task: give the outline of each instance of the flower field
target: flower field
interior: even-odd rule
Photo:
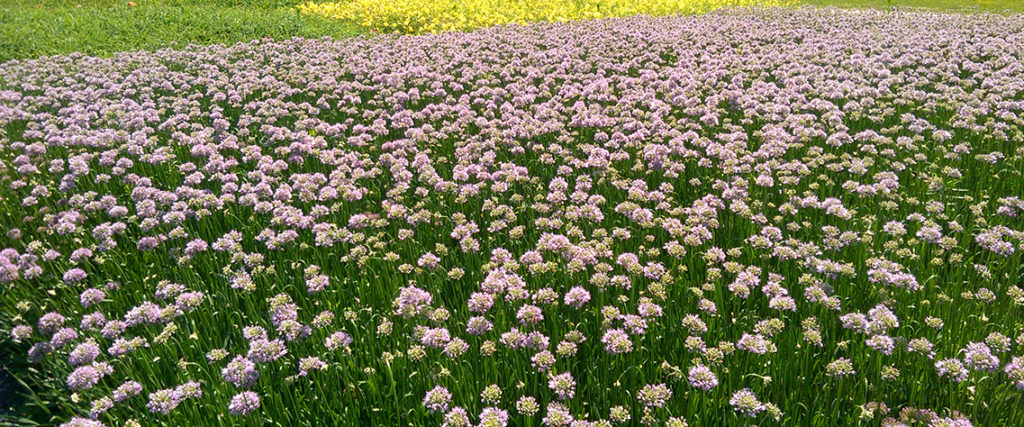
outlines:
[[[100,59],[78,54],[4,63],[0,75],[0,328],[31,396],[35,423],[67,426],[299,425],[586,426],[634,425],[957,426],[1015,425],[1024,415],[1024,20],[1015,16],[803,9],[722,10],[690,17],[641,17],[494,27],[468,33],[284,40],[131,52]]]
[[[298,5],[297,9],[304,14],[334,18],[354,23],[367,30],[413,34],[459,31],[512,23],[522,24],[543,21],[559,22],[612,17],[624,17],[642,14],[655,16],[705,13],[724,7],[777,6],[795,3],[790,0],[543,0],[409,0],[402,1],[382,0],[363,0],[317,1],[310,0]]]

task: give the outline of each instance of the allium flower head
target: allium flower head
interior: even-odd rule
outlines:
[[[444,412],[448,410],[448,407],[451,401],[452,396],[448,389],[440,386],[436,386],[425,394],[423,403],[426,408],[432,412]]]
[[[149,411],[153,413],[162,414],[166,415],[176,408],[182,402],[182,396],[174,389],[163,389],[149,394],[149,400],[146,406]]]
[[[467,412],[462,407],[455,407],[445,413],[442,424],[442,427],[469,427],[471,424]]]
[[[955,382],[961,382],[967,378],[969,372],[959,360],[955,359],[944,359],[936,362],[935,366],[939,376],[942,377],[948,377]]]
[[[261,399],[255,392],[249,391],[244,391],[233,396],[229,404],[228,408],[230,415],[242,416],[246,416],[259,408],[261,404]]]
[[[516,403],[516,408],[517,412],[528,417],[531,417],[537,413],[541,409],[535,398],[531,396],[522,396]]]
[[[93,365],[87,365],[76,368],[67,378],[67,384],[68,388],[74,391],[81,391],[95,386],[100,380],[102,376]]]
[[[73,417],[70,421],[60,424],[60,427],[105,427],[105,424],[97,420],[85,418],[77,417]]]
[[[760,402],[754,394],[753,392],[748,389],[743,389],[733,393],[729,402],[732,407],[742,415],[748,417],[754,417],[761,412],[765,410],[765,405]]]
[[[840,378],[856,374],[852,362],[847,358],[838,358],[826,366],[826,374],[831,377],[838,377]]]
[[[556,402],[550,402],[546,409],[546,413],[542,421],[543,425],[549,427],[566,426],[570,426],[574,419],[567,407],[560,403]]]
[[[701,390],[709,391],[718,385],[718,380],[714,373],[706,366],[698,364],[690,368],[688,378],[690,385]]]
[[[622,329],[612,329],[607,331],[606,331],[602,338],[602,342],[604,345],[607,352],[611,354],[629,353],[632,349],[632,343],[628,335]]]
[[[658,408],[663,407],[672,396],[672,391],[664,384],[655,384],[653,385],[645,385],[638,393],[638,400],[646,407],[653,407]]]
[[[255,385],[259,377],[259,373],[256,368],[256,364],[249,359],[239,355],[237,356],[222,369],[221,373],[226,381],[233,384],[237,387],[244,388],[249,388]]]
[[[349,347],[353,341],[351,337],[346,333],[342,331],[338,331],[333,333],[326,338],[325,345],[329,350],[334,350],[341,347]]]
[[[1011,361],[1004,367],[1004,371],[1011,382],[1015,385],[1018,390],[1024,390],[1024,356],[1018,356],[1011,359]]]
[[[483,409],[479,417],[480,421],[478,425],[481,427],[504,427],[508,425],[508,412],[504,410],[494,407],[488,407]]]
[[[561,400],[571,399],[575,394],[575,390],[576,382],[570,373],[566,372],[558,375],[550,376],[548,383],[549,388],[553,391],[558,399]]]
[[[569,290],[564,297],[564,303],[568,306],[576,308],[580,308],[589,301],[591,297],[589,292],[582,287],[576,286]]]
[[[1000,365],[999,358],[993,355],[989,347],[985,343],[973,342],[968,344],[964,350],[964,360],[966,365],[969,369],[979,371],[994,372],[998,370]]]

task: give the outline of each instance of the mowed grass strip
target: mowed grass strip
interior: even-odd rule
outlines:
[[[886,8],[891,7],[916,8],[938,10],[950,12],[968,12],[1017,13],[1024,12],[1024,1],[1016,0],[906,0],[802,0],[801,4],[819,6],[830,6],[844,8]]]
[[[99,1],[81,2],[33,2],[17,1],[0,4],[0,61],[79,52],[89,55],[108,56],[117,52],[144,49],[149,50],[191,44],[229,44],[268,37],[277,40],[295,37],[315,38],[324,36],[345,37],[359,34],[360,30],[353,25],[339,20],[303,15],[288,7],[287,2],[167,1],[140,2],[136,3]]]

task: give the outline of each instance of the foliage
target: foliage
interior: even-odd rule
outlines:
[[[406,34],[435,33],[449,31],[458,31],[513,23],[520,24],[542,21],[562,22],[573,20],[631,16],[640,14],[655,16],[704,13],[723,7],[752,6],[774,6],[793,3],[786,0],[543,0],[416,0],[401,1],[380,0],[345,0],[337,2],[321,2],[309,1],[298,6],[298,10],[308,14],[337,18],[355,23],[366,31],[396,32]]]
[[[116,4],[92,3],[79,7],[57,3],[52,5],[32,6],[25,4],[0,4],[0,61],[76,52],[92,55],[110,55],[119,52],[143,49],[150,50],[174,46],[183,47],[188,44],[237,43],[267,37],[278,40],[294,37],[316,38],[325,36],[346,37],[360,33],[353,25],[335,20],[301,15],[293,9],[282,7],[261,8],[257,7],[220,5],[215,3],[181,1],[142,3],[133,7],[120,2]]]

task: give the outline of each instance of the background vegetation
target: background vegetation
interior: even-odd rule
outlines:
[[[347,37],[361,32],[351,24],[338,20],[301,14],[290,6],[290,1],[276,0],[139,0],[135,1],[89,0],[78,1],[60,0],[2,0],[0,4],[0,61],[76,52],[92,55],[107,56],[116,52],[143,49],[149,50],[190,44],[229,44],[267,37],[278,39],[297,37],[315,38],[324,36]]]
[[[149,50],[190,44],[228,44],[266,37],[277,39],[296,37],[345,37],[365,33],[351,22],[299,13],[296,0],[0,0],[0,61],[78,52],[105,57],[116,52],[141,49]],[[845,7],[912,7],[951,11],[1024,12],[1024,1],[1006,0],[798,0],[802,4]]]

